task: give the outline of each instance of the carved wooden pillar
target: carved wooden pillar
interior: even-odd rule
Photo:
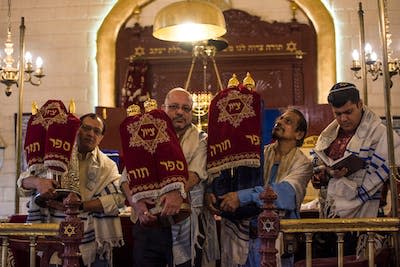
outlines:
[[[264,191],[260,195],[260,199],[264,200],[263,211],[258,218],[258,231],[261,242],[260,255],[261,253],[261,267],[276,267],[276,255],[278,251],[275,247],[276,240],[278,236],[280,229],[280,220],[278,214],[275,210],[275,207],[273,203],[277,198],[276,194],[268,184]]]
[[[83,236],[83,223],[78,217],[79,211],[79,207],[81,202],[79,198],[76,194],[71,192],[68,196],[63,202],[67,209],[65,213],[67,214],[65,221],[61,222],[60,227],[60,237],[65,246],[64,247],[64,252],[62,256],[63,260],[63,267],[79,267],[80,265],[79,261],[80,257],[79,245]]]

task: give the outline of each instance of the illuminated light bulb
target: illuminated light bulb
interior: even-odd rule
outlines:
[[[36,62],[36,68],[42,68],[43,64],[43,61],[41,57],[37,57]]]
[[[371,61],[375,62],[377,59],[377,54],[374,52],[372,52],[371,55]]]
[[[32,55],[28,50],[25,55],[25,61],[28,65],[28,63],[32,63]]]
[[[358,51],[357,50],[353,50],[352,55],[352,57],[354,61],[358,61],[360,56]]]
[[[372,48],[370,44],[368,42],[365,46],[365,53],[367,54],[371,54],[372,50]]]

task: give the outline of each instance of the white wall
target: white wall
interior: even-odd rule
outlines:
[[[351,64],[351,54],[353,49],[359,50],[359,28],[358,5],[359,1],[335,0],[324,0],[325,5],[331,10],[335,20],[337,49],[337,77],[338,81],[352,81],[361,88],[362,84],[361,80],[354,79],[350,70]],[[379,31],[378,8],[378,0],[366,0],[362,1],[364,13],[365,27],[365,38],[372,46],[374,50],[378,55],[378,58],[382,58],[382,49]],[[400,11],[400,1],[388,0],[388,13],[390,25],[390,31],[392,34],[392,43],[391,48],[393,51],[393,58],[400,57],[400,51],[400,19],[398,15]],[[381,115],[385,115],[383,77],[374,82],[369,75],[368,80],[368,105],[376,112]],[[391,94],[392,96],[392,115],[400,115],[400,107],[399,103],[400,95],[400,83],[399,74],[392,79],[394,83]]]
[[[59,99],[67,103],[71,98],[75,99],[78,115],[94,110],[97,103],[96,48],[96,36],[97,30],[108,12],[117,1],[113,0],[12,0],[12,31],[16,49],[18,51],[18,30],[20,17],[24,15],[26,26],[26,50],[31,51],[34,56],[40,55],[44,60],[44,66],[46,75],[41,86],[37,87],[25,85],[23,112],[30,112],[32,100],[38,102],[39,106],[49,99]],[[351,61],[351,52],[354,48],[358,48],[358,34],[359,24],[357,12],[358,8],[358,1],[338,0],[322,0],[335,18],[337,49],[337,76],[339,81],[352,81],[361,87],[361,82],[353,79],[350,69]],[[7,144],[4,163],[0,171],[0,218],[14,213],[15,169],[14,115],[17,111],[18,105],[18,91],[14,88],[13,94],[8,98],[0,91],[0,133]],[[290,21],[291,15],[287,0],[264,1],[256,0],[236,0],[226,1],[220,0],[232,4],[233,8],[242,9],[252,14],[257,15],[268,21],[279,20]],[[366,39],[371,43],[381,57],[378,25],[377,0],[372,0],[362,1],[365,12]],[[382,79],[375,82],[368,81],[369,91],[369,106],[383,116],[384,109]],[[389,9],[390,29],[392,33],[400,33],[400,1],[390,0]],[[144,8],[140,21],[144,25],[151,24],[154,15],[159,8],[173,1],[169,0],[158,0]],[[6,37],[7,15],[7,0],[0,0],[0,44],[1,50]],[[400,116],[400,81],[398,75],[394,79],[394,87],[392,91],[392,113]],[[400,54],[400,36],[394,34],[392,47],[395,56]],[[21,199],[21,210],[24,210],[25,201]],[[299,14],[299,20],[304,21],[304,15]]]
[[[35,58],[38,54],[43,58],[46,75],[41,86],[37,87],[25,84],[23,112],[31,112],[31,101],[35,101],[41,106],[47,99],[60,99],[67,104],[71,98],[75,99],[78,114],[82,114],[93,110],[97,104],[96,49],[96,37],[97,31],[103,19],[116,1],[104,0],[59,0],[55,1],[49,0],[12,0],[12,31],[15,44],[16,58],[18,54],[19,26],[21,16],[25,16],[26,32],[26,50],[31,52]],[[14,93],[7,98],[1,90],[0,95],[0,132],[7,144],[4,164],[0,172],[0,216],[5,216],[14,213],[15,171],[14,113],[18,110],[18,90],[14,89]],[[1,50],[6,37],[7,17],[7,0],[0,0],[0,44]],[[22,211],[26,201],[21,201]],[[4,51],[0,52],[4,57]],[[2,91],[4,86],[0,85]]]

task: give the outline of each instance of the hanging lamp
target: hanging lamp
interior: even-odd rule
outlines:
[[[193,0],[186,0],[173,3],[163,8],[156,14],[153,26],[153,36],[158,39],[167,41],[186,42],[192,42],[211,39],[219,37],[226,33],[226,29],[225,20],[222,11],[215,5],[207,1]]]

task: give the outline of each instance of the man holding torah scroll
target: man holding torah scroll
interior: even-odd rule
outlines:
[[[141,115],[139,106],[131,106],[131,114],[121,123],[120,130],[125,167],[121,182],[121,186],[132,208],[132,219],[135,224],[133,229],[134,243],[134,266],[164,266],[168,264],[172,267],[172,241],[170,224],[175,224],[176,215],[189,215],[183,201],[186,197],[185,186],[188,176],[187,164],[170,118],[165,112],[157,108],[155,101],[145,101],[145,113]]]
[[[264,185],[261,163],[261,98],[257,93],[240,84],[235,75],[229,81],[228,87],[217,94],[211,101],[209,110],[208,133],[207,167],[211,180],[207,189],[206,200],[209,209],[222,217],[221,224],[221,266],[235,266],[246,263],[249,254],[250,228],[251,221],[256,225],[256,219],[261,210],[255,203],[250,202],[238,207],[229,209],[230,196],[238,191]]]
[[[68,193],[68,191],[73,191],[79,195],[79,177],[76,172],[77,168],[75,168],[75,175],[67,175],[71,160],[72,155],[76,150],[75,141],[81,121],[71,113],[69,113],[62,102],[58,100],[48,100],[40,109],[37,113],[31,116],[28,122],[24,146],[27,160],[28,168],[27,174],[44,178],[41,182],[34,198],[30,203],[27,222],[43,222],[43,211],[47,214],[48,202],[55,198],[61,201]],[[24,179],[23,184],[27,182],[30,179]],[[46,208],[41,211],[40,208]]]
[[[66,175],[61,176],[61,185],[67,181],[79,192],[82,201],[80,217],[84,224],[84,235],[79,247],[82,257],[82,265],[87,266],[112,266],[112,248],[123,245],[122,231],[117,209],[122,208],[124,199],[119,190],[118,182],[120,177],[116,164],[99,150],[98,146],[104,136],[105,125],[102,119],[92,112],[73,121],[78,123],[78,134],[77,143],[67,165]],[[42,222],[59,222],[65,219],[63,206],[59,199],[54,199],[56,190],[59,186],[57,182],[42,176],[40,166],[33,168],[30,164],[32,171],[28,171],[22,174],[18,182],[22,194],[35,196],[37,193],[48,196],[47,208],[30,209],[28,218],[32,221]],[[49,118],[43,115],[58,114],[55,118],[65,116],[66,111],[60,101],[50,101],[41,108],[41,116],[45,118],[39,120],[45,125],[50,125]],[[74,143],[76,133],[72,136],[66,134],[74,127],[62,127],[61,136],[68,136],[69,139],[63,139],[62,144],[66,144],[66,140],[70,140]],[[33,140],[42,138],[36,131],[30,132],[28,126],[27,140]],[[34,141],[28,141],[25,145],[26,150]],[[55,112],[53,106],[57,106],[60,113]],[[63,164],[55,164],[57,171]],[[56,259],[50,263],[59,263]],[[45,157],[44,162],[52,157]],[[27,156],[28,160],[35,157]],[[36,157],[39,160],[31,162],[40,162],[40,158]],[[63,120],[57,119],[58,124]],[[35,203],[32,197],[31,204]],[[61,142],[53,142],[58,145]],[[53,160],[59,157],[53,156]],[[69,146],[63,145],[64,149]],[[53,144],[50,139],[48,143]],[[55,138],[55,135],[48,138]],[[61,139],[58,135],[56,139]]]
[[[173,242],[173,252],[174,264],[179,267],[191,267],[210,266],[207,264],[213,264],[219,257],[219,247],[216,228],[216,223],[214,218],[210,212],[203,208],[205,186],[208,176],[206,169],[207,138],[207,134],[203,131],[197,128],[192,122],[192,108],[194,104],[192,96],[188,91],[178,87],[169,91],[165,98],[162,108],[167,114],[171,120],[188,165],[188,173],[189,177],[185,188],[188,193],[188,197],[190,201],[191,217],[171,226]]]

